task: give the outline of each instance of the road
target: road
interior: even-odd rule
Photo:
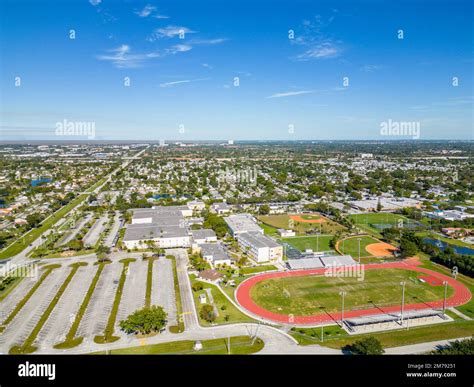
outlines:
[[[16,255],[10,258],[10,264],[19,266],[28,263],[29,260],[28,255],[31,251],[43,243],[44,239],[52,232],[53,227],[60,225],[66,219],[62,218],[41,235],[22,251]],[[148,146],[129,159],[124,162],[118,167],[108,175],[105,177],[104,182],[94,189],[94,190],[81,193],[82,194],[86,193],[87,194],[93,193],[97,194],[104,185],[109,182],[113,175],[117,172],[128,167],[128,165],[141,156],[149,147]],[[76,207],[72,208],[69,212],[70,213],[75,210],[82,205],[82,200]]]

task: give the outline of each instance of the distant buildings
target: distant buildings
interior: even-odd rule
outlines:
[[[424,215],[430,218],[435,219],[442,219],[450,221],[460,220],[461,221],[468,218],[474,218],[474,214],[466,213],[462,211],[456,210],[435,210],[437,211],[429,212],[424,212]]]
[[[378,206],[379,202],[382,207],[381,211],[394,211],[402,209],[408,207],[420,208],[422,203],[418,200],[409,198],[394,198],[396,197],[389,198],[385,197],[381,197],[382,198],[349,201],[349,204],[352,208],[363,211],[368,212],[373,211],[377,211]]]

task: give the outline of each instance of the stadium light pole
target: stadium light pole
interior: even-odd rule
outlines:
[[[446,309],[447,293],[447,289],[448,281],[443,281],[444,288],[444,292],[443,309],[443,315],[447,314],[446,313]]]
[[[342,291],[338,294],[340,294],[342,298],[342,302],[341,319],[341,328],[343,328],[344,320],[344,303],[346,292],[344,291]]]
[[[403,281],[399,283],[402,287],[402,296],[401,313],[401,324],[403,327],[403,321],[404,307],[405,293],[405,289],[406,281]]]
[[[361,238],[357,238],[358,242],[358,251],[359,259],[359,263],[360,265],[361,261],[360,246]]]

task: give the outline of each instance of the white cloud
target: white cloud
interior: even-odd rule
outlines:
[[[195,82],[208,80],[211,78],[200,78],[198,79],[184,80],[168,82],[160,84],[160,87],[167,88],[165,87],[170,87],[181,84]]]
[[[147,4],[142,10],[134,12],[140,17],[145,18],[149,16],[152,16],[153,18],[162,19],[166,19],[170,17],[163,15],[161,15],[155,12],[157,9],[156,7],[149,4]]]
[[[214,67],[206,63],[204,63],[200,65],[202,65],[202,67],[208,68],[206,69],[212,70],[213,68]]]
[[[176,45],[161,51],[154,51],[143,53],[139,53],[135,54],[130,51],[132,51],[130,46],[124,44],[116,48],[108,50],[108,54],[96,56],[98,60],[111,62],[116,68],[128,68],[141,67],[146,62],[152,59],[161,58],[172,55],[192,50],[192,46],[181,44]]]
[[[99,5],[102,1],[103,0],[89,0],[89,3],[94,6],[95,6]]]
[[[301,91],[295,91],[285,92],[273,94],[269,96],[265,97],[268,99],[273,98],[279,98],[293,96],[301,95],[305,94],[309,94],[315,92],[312,90],[303,90]]]
[[[220,44],[228,40],[229,39],[223,38],[216,38],[212,39],[194,39],[190,42],[191,44],[200,45],[213,45]]]
[[[167,27],[155,29],[151,35],[148,38],[149,41],[153,41],[158,39],[167,38],[173,38],[180,35],[183,35],[195,33],[196,32],[186,27],[180,26],[167,26]]]
[[[103,61],[108,61],[114,64],[115,67],[120,68],[129,68],[140,67],[144,61],[151,59],[160,57],[162,55],[158,52],[153,52],[138,54],[131,54],[131,50],[130,46],[126,45],[122,45],[114,49],[108,50],[109,54],[105,55],[100,55],[96,58]]]
[[[366,72],[368,73],[376,71],[382,68],[382,66],[380,65],[367,64],[369,65],[365,65],[360,68],[360,71]]]
[[[192,46],[185,44],[177,44],[179,45],[175,45],[167,49],[166,52],[170,54],[175,54],[181,52],[186,52],[191,50],[192,48]]]
[[[341,42],[329,36],[324,32],[330,25],[334,19],[334,14],[326,20],[320,15],[316,15],[313,20],[304,20],[302,24],[302,32],[297,31],[295,34],[295,38],[290,40],[290,43],[294,45],[303,47],[306,50],[292,59],[300,60],[325,59],[338,57],[342,51]]]
[[[320,44],[310,48],[303,53],[295,57],[299,60],[320,59],[324,59],[337,57],[341,53],[341,49],[337,47],[333,44],[328,42],[324,42],[326,43]]]
[[[152,12],[156,10],[156,6],[146,5],[141,11],[137,11],[135,12],[138,16],[143,17],[148,17]]]

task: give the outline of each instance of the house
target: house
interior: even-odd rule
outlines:
[[[237,240],[240,248],[250,256],[254,260],[259,263],[281,260],[283,257],[283,246],[282,246],[269,237],[259,232],[245,232],[238,234]]]
[[[441,231],[446,235],[450,237],[457,238],[465,237],[466,236],[470,235],[470,230],[464,228],[454,227],[449,227],[445,228],[442,228]]]
[[[231,212],[232,208],[231,206],[226,203],[215,203],[211,205],[211,212],[215,213],[219,215],[227,214]]]
[[[204,202],[195,200],[187,203],[188,208],[193,211],[195,210],[197,211],[201,211],[205,209],[205,204]]]

